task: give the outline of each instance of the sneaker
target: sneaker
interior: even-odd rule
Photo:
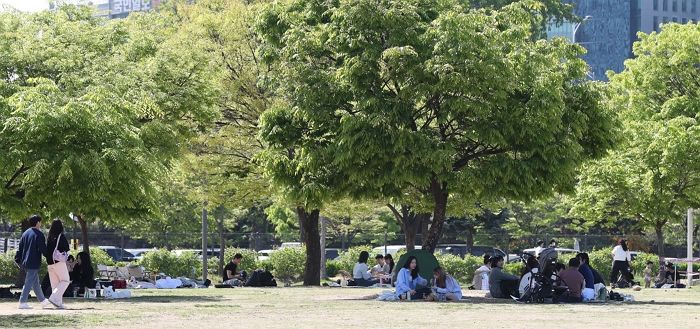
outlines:
[[[26,303],[20,303],[18,309],[32,309],[32,307]]]
[[[40,303],[43,309],[51,308],[53,306],[49,299],[47,298]]]
[[[56,302],[50,298],[47,298],[48,302],[52,305],[57,308],[61,308],[61,304],[60,304]]]

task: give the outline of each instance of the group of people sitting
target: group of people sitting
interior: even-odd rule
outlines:
[[[433,284],[429,285],[428,280],[420,276],[420,271],[416,256],[409,256],[404,265],[398,273],[396,280],[396,294],[400,299],[407,300],[414,300],[421,299],[435,301],[458,300],[462,299],[462,290],[457,280],[453,277],[444,271],[440,266],[433,269]]]
[[[386,256],[379,254],[375,256],[376,263],[371,269],[368,264],[369,254],[367,251],[362,251],[359,256],[358,262],[353,266],[352,280],[348,282],[349,286],[369,287],[381,283],[382,280],[388,276],[390,276],[394,268],[394,261],[392,256],[388,253]],[[390,282],[391,280],[387,278],[386,282]]]
[[[488,290],[491,297],[496,298],[508,298],[524,296],[533,287],[535,281],[531,278],[540,271],[540,265],[537,258],[533,256],[527,259],[525,269],[520,277],[503,272],[504,258],[501,256],[485,256],[484,258],[484,265],[476,270],[473,279],[473,288],[479,290]],[[568,261],[568,267],[560,263],[556,263],[553,269],[556,279],[553,284],[554,291],[558,292],[558,300],[562,302],[578,302],[594,300],[601,288],[606,288],[602,275],[590,266],[588,253],[580,253]]]

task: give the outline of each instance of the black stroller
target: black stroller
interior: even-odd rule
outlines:
[[[553,248],[542,249],[538,257],[538,268],[531,270],[530,282],[523,294],[517,301],[529,303],[543,303],[549,300],[556,302],[556,295],[554,292],[554,283],[556,279],[555,266],[557,261],[558,255],[557,251]],[[534,255],[528,254],[523,254],[523,259],[526,260],[530,257],[535,257]]]

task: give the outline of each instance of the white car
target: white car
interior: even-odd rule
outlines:
[[[150,252],[156,250],[155,248],[147,249],[149,248],[140,248],[136,249],[124,249],[128,252],[134,255],[134,259],[137,260],[141,260],[143,257],[145,253]]]
[[[258,256],[258,260],[262,261],[267,260],[271,257],[269,256],[276,250],[267,249],[269,250],[261,250],[257,252]]]
[[[390,254],[395,258],[396,254],[401,250],[405,250],[406,246],[404,245],[389,245],[385,246],[382,246],[373,248],[372,251],[372,256],[375,255],[380,254],[384,255],[386,254]],[[416,244],[415,249],[418,250],[422,249],[422,246]]]

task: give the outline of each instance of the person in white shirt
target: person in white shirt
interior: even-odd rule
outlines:
[[[537,247],[535,247],[535,256],[538,257],[539,257],[540,252],[544,249],[545,249],[544,245],[545,245],[544,241],[540,240],[537,243]]]
[[[376,277],[378,277],[384,275],[390,274],[389,266],[385,261],[384,256],[380,254],[379,254],[375,256],[375,259],[377,264],[371,269],[371,274]]]
[[[353,279],[355,286],[368,287],[378,283],[378,279],[372,278],[367,263],[370,254],[366,251],[361,251],[358,261],[354,266],[353,271]]]
[[[521,297],[525,296],[526,292],[535,287],[535,281],[531,278],[534,274],[538,273],[539,269],[539,263],[535,257],[528,257],[526,264],[526,272],[521,278],[519,284],[519,292]]]
[[[610,280],[611,286],[615,286],[618,280],[620,273],[624,276],[626,280],[631,280],[632,276],[630,270],[630,266],[631,256],[625,239],[620,239],[617,246],[612,249],[613,263],[612,270]]]
[[[478,290],[484,290],[489,291],[489,274],[491,270],[489,265],[491,256],[485,253],[484,258],[484,264],[476,270],[474,274],[472,283],[473,285],[473,289]]]

